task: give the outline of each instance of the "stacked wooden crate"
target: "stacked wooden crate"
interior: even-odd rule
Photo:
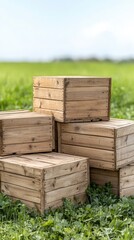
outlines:
[[[88,162],[86,157],[72,156],[66,154],[52,153],[53,147],[54,146],[53,141],[54,136],[53,133],[53,116],[41,114],[35,112],[23,111],[13,111],[9,112],[0,112],[0,161],[1,191],[14,199],[19,199],[30,207],[34,207],[42,213],[46,209],[50,207],[56,207],[62,205],[62,198],[68,198],[75,202],[84,202],[86,199],[85,191],[89,183]]]
[[[67,198],[71,199],[75,202],[79,201],[84,202],[86,198],[85,191],[90,182],[90,180],[99,184],[103,184],[107,182],[111,182],[113,186],[113,191],[120,196],[127,195],[134,195],[134,122],[126,120],[110,119],[111,78],[95,77],[34,77],[33,90],[33,106],[34,112],[22,111],[0,112],[0,163],[1,185],[1,191],[8,195],[14,199],[19,199],[31,207],[34,207],[42,212],[49,207],[56,207],[62,205],[62,198]]]
[[[58,136],[58,151],[63,153],[74,154],[87,157],[89,158],[90,170],[91,171],[90,176],[91,180],[99,184],[103,184],[110,181],[113,186],[113,191],[121,196],[134,194],[134,182],[132,181],[134,173],[134,168],[133,164],[134,158],[134,122],[132,121],[115,119],[109,119],[110,113],[110,102],[111,82],[111,78],[87,77],[34,77],[34,111],[52,114],[57,122]]]

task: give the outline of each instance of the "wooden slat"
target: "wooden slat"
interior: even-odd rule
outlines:
[[[59,100],[63,101],[63,89],[54,89],[48,88],[34,87],[33,92],[33,93],[34,98],[38,98],[45,99],[43,98],[47,99],[54,100]]]
[[[129,123],[128,121],[128,126],[125,126],[118,129],[117,130],[116,134],[118,138],[119,137],[126,136],[126,135],[133,134],[134,132],[134,120],[132,124],[131,122]]]
[[[118,161],[125,159],[130,158],[133,156],[134,156],[134,144],[130,145],[129,145],[123,148],[118,149],[116,153]]]
[[[30,161],[26,161],[26,158],[24,163],[24,161],[22,161],[22,159],[18,157],[17,160],[17,161],[10,158],[9,159],[5,159],[5,161],[2,159],[0,159],[0,169],[1,171],[5,171],[5,170],[10,173],[16,173],[24,176],[33,177],[37,177],[35,178],[41,177],[42,169],[42,168],[46,166],[44,166],[39,163],[35,165],[36,164],[31,163]]]
[[[115,178],[118,178],[119,174],[119,173],[118,169],[117,171],[114,171],[108,170],[95,168],[90,168],[90,172],[91,174],[95,174],[96,176],[101,175],[103,179],[103,176],[107,176]]]
[[[76,110],[75,108],[69,111],[66,111],[66,113],[65,118],[66,122],[70,122],[75,120],[78,121],[83,121],[81,122],[93,120],[95,121],[104,120],[104,121],[109,119],[108,116],[108,110],[104,109],[102,109],[100,110],[99,108],[95,110],[83,110],[79,111],[79,109]]]
[[[82,194],[79,194],[72,196],[67,197],[68,200],[69,198],[72,202],[77,203],[85,203],[87,199],[87,197],[85,193],[80,193]],[[61,200],[54,201],[46,204],[45,207],[46,209],[51,208],[56,208],[62,206],[63,202],[62,198]]]
[[[29,127],[37,125],[35,126],[41,126],[41,127],[45,125],[47,126],[52,125],[52,116],[48,116],[44,115],[44,118],[42,114],[38,114],[41,116],[39,117],[34,117],[28,118],[25,116],[24,118],[24,116],[20,118],[15,119],[14,117],[14,119],[12,118],[13,119],[7,118],[8,119],[3,119],[2,123],[3,127],[3,129],[10,128],[14,128],[15,126],[15,128],[24,126]]]
[[[66,198],[70,196],[75,195],[82,193],[84,193],[87,188],[88,185],[87,182],[82,183],[71,186],[67,187],[58,189],[47,193],[46,192],[45,199],[46,204],[54,201],[59,200],[63,198]]]
[[[45,126],[40,126],[38,127],[34,126],[27,128],[29,127],[25,127],[15,128],[5,129],[3,133],[3,144],[7,144],[22,143],[22,144],[24,143],[41,142],[52,141],[52,127],[47,125]]]
[[[65,156],[60,158],[57,156],[58,157],[49,156],[49,152],[48,155],[46,153],[41,155],[37,154],[35,154],[29,155],[25,154],[25,158],[40,162],[51,164],[52,166],[55,165],[62,165],[62,164],[75,162],[80,160],[81,160],[81,161],[86,159],[84,157],[82,160],[78,157],[74,157],[72,156],[71,158],[66,156],[66,154],[64,154]]]
[[[134,155],[132,152],[132,156],[129,156],[129,158],[122,159],[119,161],[118,159],[116,162],[116,168],[119,169],[123,167],[133,163],[134,161]]]
[[[0,111],[0,116],[1,118],[1,115],[5,114],[3,115],[7,114],[6,115],[10,114],[14,114],[23,113],[29,112],[29,110],[11,110],[7,111]]]
[[[53,110],[55,111],[49,110],[47,110],[43,108],[35,107],[34,105],[34,111],[37,112],[50,115],[50,116],[54,116],[55,120],[59,121],[60,122],[64,122],[64,115],[63,111],[59,111]]]
[[[104,160],[106,159],[107,161],[114,162],[114,152],[112,151],[105,150],[101,149],[91,148],[76,146],[62,144],[61,149],[62,147],[62,152],[65,153],[83,156],[94,159],[100,160]]]
[[[102,122],[94,123],[90,122],[92,123],[71,123],[63,124],[65,123],[61,124],[59,122],[59,124],[61,128],[61,136],[63,132],[74,133],[89,135],[106,137],[110,137],[110,138],[114,137],[114,129],[112,128],[106,127],[101,125]]]
[[[91,147],[103,149],[109,150],[113,150],[114,148],[114,140],[113,138],[109,138],[98,136],[86,135],[70,133],[62,133],[61,138],[61,143],[64,144],[76,145],[78,146]]]
[[[51,110],[63,111],[64,107],[63,101],[59,101],[53,100],[49,101],[51,100],[44,99],[34,98],[33,101],[34,108],[42,108],[46,109]]]
[[[16,174],[5,172],[1,172],[1,182],[9,183],[11,184],[20,186],[26,188],[35,190],[39,191],[41,187],[41,179],[26,177],[27,176],[23,176]]]
[[[103,99],[107,99],[108,101],[109,89],[108,87],[80,87],[82,88],[77,87],[75,88],[67,88],[66,93],[66,100],[68,101],[72,100],[70,101],[81,100],[86,100]]]
[[[96,87],[95,86],[99,87],[104,86],[106,87],[110,85],[109,84],[111,80],[110,78],[93,77],[79,77],[75,76],[77,77],[66,77],[65,81],[65,85],[69,88],[82,87],[94,87],[92,86]]]
[[[59,166],[55,166],[50,168],[46,168],[45,171],[44,175],[45,180],[57,177],[59,177],[70,174],[81,171],[85,171],[87,170],[88,162],[87,164],[87,159],[83,160],[85,161],[77,161],[70,163],[66,164],[68,163],[63,164]]]
[[[56,88],[56,89],[58,88],[63,89],[64,85],[64,77],[57,77],[45,76],[47,77],[43,76],[37,76],[33,77],[33,82],[34,80],[33,85],[36,87],[41,87],[52,88]]]
[[[127,188],[134,187],[134,175],[129,175],[131,176],[122,177],[120,180],[120,188],[123,189]]]
[[[134,165],[128,165],[130,166],[126,166],[120,169],[120,179],[131,176],[132,175],[134,175]]]
[[[72,185],[78,184],[84,182],[88,182],[88,180],[87,171],[80,171],[82,172],[78,172],[71,174],[63,176],[62,176],[55,178],[47,180],[46,179],[45,186],[45,192],[48,192],[53,191],[60,188],[64,188]]]
[[[116,139],[116,147],[117,149],[126,147],[126,146],[134,144],[134,134],[129,134],[131,135],[125,135],[127,136],[120,137]]]
[[[52,151],[52,140],[44,142],[29,143],[28,145],[28,143],[18,144],[3,145],[3,151],[2,155],[17,154],[31,153],[35,152],[39,153],[37,152],[48,152]]]
[[[66,104],[66,111],[68,112],[72,110],[77,111],[77,110],[81,111],[85,111],[84,110],[89,112],[90,115],[90,111],[99,110],[97,111],[101,110],[108,109],[108,103],[107,99],[100,100],[99,98],[99,100],[83,101],[84,100],[78,101],[67,101]]]
[[[107,161],[107,159],[100,160],[96,159],[94,159],[90,158],[89,162],[90,166],[91,167],[103,169],[111,170],[115,170],[116,168],[115,162],[110,161],[112,162]]]
[[[7,183],[1,182],[1,191],[5,194],[9,196],[12,196],[17,198],[22,199],[29,201],[36,202],[36,203],[40,203],[40,191],[33,190],[31,189],[27,189],[24,187],[13,185],[9,183]]]
[[[52,152],[48,153],[40,153],[41,156],[44,156],[46,161],[54,162],[58,160],[58,161],[62,161],[62,163],[68,162],[83,161],[87,160],[88,158],[75,155],[66,154],[62,153],[55,152]]]
[[[134,196],[134,186],[129,188],[124,189],[120,189],[120,197],[127,196],[127,197],[130,196]]]
[[[117,196],[119,193],[119,172],[117,171],[104,170],[104,169],[91,168],[91,176],[90,174],[91,178],[91,182],[93,182],[97,184],[102,186],[106,183],[111,182],[112,186],[112,190]]]

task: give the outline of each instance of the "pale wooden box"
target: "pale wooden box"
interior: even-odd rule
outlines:
[[[88,170],[89,168],[87,158],[75,156],[71,156],[66,154],[54,153],[47,153],[43,154],[39,153],[40,154],[30,154],[19,156],[13,156],[0,158],[1,185],[1,191],[12,198],[20,200],[30,207],[35,208],[42,213],[46,209],[50,208],[55,208],[62,205],[62,199],[65,198],[71,199],[74,202],[85,202],[86,198],[85,192],[87,187],[89,183],[89,174]]]
[[[58,123],[58,137],[59,141],[58,146],[59,152],[83,156],[89,157],[90,165],[92,167],[113,170],[118,169],[134,161],[134,121],[117,119],[112,119],[107,122],[79,123]]]
[[[77,122],[90,121],[109,120],[110,112],[110,104],[111,82],[111,78],[95,77],[49,77],[41,76],[39,77],[34,77],[33,90],[33,105],[34,111],[38,112],[45,113],[53,114],[56,121],[61,122]]]
[[[120,169],[115,171],[100,169],[94,168],[90,168],[90,181],[97,184],[102,186],[106,183],[110,182],[112,185],[112,189],[114,194],[121,196],[119,197],[128,196],[134,196],[134,163],[131,164]]]
[[[27,153],[42,152],[51,152],[52,150],[52,143],[53,139],[52,132],[52,127],[53,123],[52,116],[48,115],[41,114],[33,112],[23,111],[11,111],[7,112],[0,112],[0,155],[21,154]]]

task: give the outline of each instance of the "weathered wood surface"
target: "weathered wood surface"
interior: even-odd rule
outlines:
[[[110,121],[106,121],[87,123],[58,123],[58,140],[59,138],[58,147],[58,151],[60,152],[88,157],[89,158],[90,166],[96,168],[100,168],[112,170],[116,170],[133,162],[134,160],[134,121],[127,120],[121,119],[110,119]]]
[[[42,77],[34,77],[33,90],[33,105],[34,111],[39,112],[43,109],[43,112],[46,113],[52,114],[57,121],[62,122],[76,122],[91,121],[108,120],[110,112],[110,102],[111,82],[111,78],[87,77],[46,77],[40,76]]]

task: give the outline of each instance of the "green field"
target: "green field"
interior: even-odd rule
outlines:
[[[42,217],[36,213],[29,210],[23,205],[18,202],[14,203],[9,199],[1,194],[0,195],[0,239],[3,240],[112,240],[134,240],[134,197],[118,199],[118,198],[111,194],[111,190],[110,186],[106,186],[102,189],[93,186],[88,191],[89,200],[88,204],[75,206],[66,200],[63,207],[55,211],[46,212]],[[87,60],[82,62],[64,62],[42,63],[0,63],[0,110],[19,109],[32,109],[32,76],[39,75],[84,75],[107,76],[112,77],[112,93],[111,116],[121,118],[125,118],[134,119],[134,63],[89,62]]]
[[[81,75],[85,76],[89,75],[100,76],[108,76],[112,77],[112,93],[111,116],[116,117],[134,119],[134,63],[122,63],[100,62],[96,62],[85,61],[81,62],[63,62],[41,63],[0,63],[0,110],[25,108],[26,109],[32,109],[32,76],[41,75]]]

